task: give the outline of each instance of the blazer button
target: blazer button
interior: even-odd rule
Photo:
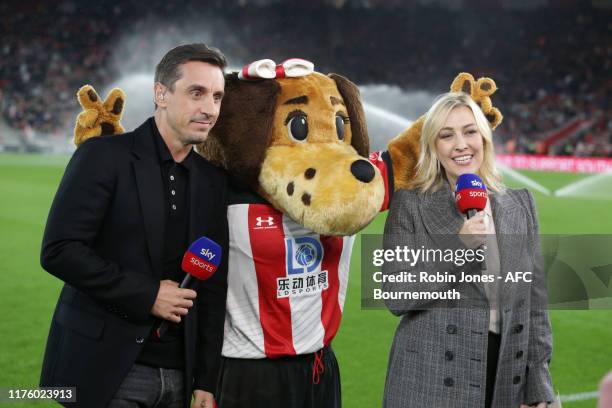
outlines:
[[[139,344],[143,344],[144,342],[144,338],[142,337],[137,337],[136,339],[136,343]]]
[[[457,329],[456,325],[449,324],[446,329],[448,334],[456,334],[457,330]]]
[[[520,359],[523,355],[523,351],[521,350],[519,350],[516,354],[516,359]]]
[[[518,384],[521,382],[521,377],[519,376],[515,376],[513,379],[513,384],[517,385]]]
[[[517,334],[522,332],[524,327],[523,324],[517,324],[514,328],[514,332],[517,333]]]
[[[452,387],[454,384],[454,380],[452,378],[448,377],[444,379],[444,385],[448,387]]]
[[[445,354],[445,359],[448,361],[452,361],[454,357],[454,353],[451,351],[446,351]]]

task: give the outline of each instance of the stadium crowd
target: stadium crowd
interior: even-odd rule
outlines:
[[[10,127],[21,130],[24,138],[47,137],[65,138],[77,110],[75,92],[82,84],[91,83],[101,88],[119,75],[119,71],[153,64],[160,37],[179,43],[185,41],[187,27],[201,27],[211,34],[210,42],[223,50],[230,59],[238,54],[244,61],[268,57],[277,60],[297,55],[317,62],[318,70],[342,72],[359,84],[380,83],[396,84],[407,90],[423,89],[438,93],[444,90],[458,71],[494,77],[500,89],[494,101],[505,115],[505,122],[496,133],[501,148],[510,152],[612,156],[612,10],[594,8],[586,2],[564,1],[565,6],[528,9],[504,9],[489,2],[468,1],[458,10],[419,2],[347,1],[282,2],[267,0],[246,0],[202,2],[150,0],[145,9],[135,0],[116,2],[105,0],[95,3],[66,0],[58,3],[25,1],[0,4],[0,18],[3,40],[0,50],[0,108],[2,118]],[[560,148],[548,149],[545,141],[577,119],[586,122],[581,130],[564,138]],[[114,55],[117,45],[130,33],[129,51],[117,65]]]

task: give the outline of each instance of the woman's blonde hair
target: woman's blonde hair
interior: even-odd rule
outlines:
[[[482,111],[468,94],[461,92],[450,92],[438,96],[432,106],[425,115],[425,119],[422,128],[420,144],[420,154],[416,169],[416,175],[411,187],[422,189],[423,193],[431,189],[435,191],[442,187],[443,183],[447,180],[445,171],[437,156],[435,144],[439,133],[444,126],[448,116],[454,108],[464,106],[469,108],[473,113],[479,132],[483,139],[483,162],[478,172],[488,189],[494,192],[503,192],[505,187],[495,164],[494,146],[492,140],[492,132],[489,124]]]

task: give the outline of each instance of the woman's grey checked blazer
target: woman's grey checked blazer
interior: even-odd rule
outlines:
[[[484,408],[486,377],[486,364],[489,318],[489,305],[483,285],[479,283],[442,283],[438,284],[402,283],[383,283],[383,291],[397,291],[444,290],[454,286],[464,295],[460,301],[386,300],[386,305],[394,314],[402,317],[390,351],[383,406],[387,408],[427,407],[432,408]],[[554,400],[549,368],[552,352],[552,336],[546,308],[546,292],[539,254],[538,223],[533,196],[524,188],[490,196],[500,256],[501,274],[511,271],[533,271],[536,279],[531,283],[502,283],[500,292],[501,344],[492,406],[496,408],[518,408],[522,402],[528,404]],[[444,187],[433,193],[423,193],[413,190],[399,190],[393,199],[385,228],[384,248],[392,248],[398,246],[438,248],[463,247],[456,235],[464,221],[456,207],[450,187],[445,183]],[[427,265],[419,264],[412,267],[407,263],[386,263],[382,270],[386,276],[404,271],[428,270]],[[462,270],[480,274],[479,267],[457,267],[449,263],[446,270],[454,274]]]

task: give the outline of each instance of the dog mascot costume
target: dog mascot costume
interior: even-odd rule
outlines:
[[[409,187],[418,157],[423,116],[390,142],[387,151],[369,154],[369,142],[363,109],[358,88],[342,75],[315,73],[313,63],[300,59],[290,59],[279,65],[270,60],[260,60],[246,66],[238,73],[227,74],[221,115],[206,141],[197,150],[211,162],[226,169],[233,180],[227,214],[230,240],[227,299],[222,364],[216,396],[219,407],[337,407],[341,406],[339,371],[330,345],[340,326],[348,280],[350,256],[355,234],[369,224],[380,211],[386,209],[395,189]],[[84,110],[77,119],[74,142],[77,146],[90,137],[123,132],[119,123],[125,98],[122,91],[114,89],[103,104],[91,86],[86,85],[77,93]],[[496,89],[495,83],[486,77],[475,81],[471,74],[461,73],[453,83],[450,90],[468,92],[481,107],[494,129],[502,120],[500,112],[492,106],[489,97]]]

